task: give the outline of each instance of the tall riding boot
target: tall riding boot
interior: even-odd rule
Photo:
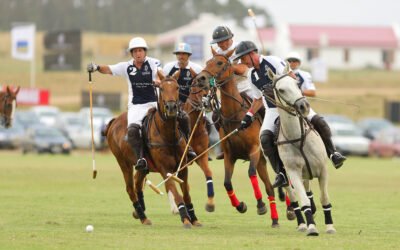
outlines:
[[[135,168],[136,170],[144,172],[145,174],[149,173],[149,169],[148,168],[146,159],[143,156],[143,142],[141,134],[141,126],[137,124],[130,124],[128,128],[128,142],[131,147],[137,158],[137,162]]]
[[[324,117],[318,116],[320,115],[315,115],[311,120],[311,122],[315,129],[319,134],[324,143],[328,157],[330,158],[335,168],[340,168],[343,164],[343,162],[347,159],[343,155],[336,151],[336,149],[331,138],[332,134],[329,126],[323,118]]]
[[[277,147],[274,142],[274,136],[272,132],[268,130],[264,130],[261,134],[260,139],[262,146],[263,152],[268,158],[272,167],[276,174],[275,183],[274,181],[273,188],[279,187],[283,187],[288,185],[288,180],[285,169],[284,170],[283,164],[279,156],[278,150]]]
[[[183,111],[182,110],[178,116],[178,119],[179,127],[183,134],[187,142],[189,142],[188,141],[190,134],[190,122],[189,117],[186,112]],[[188,147],[187,156],[189,161],[193,160],[198,155],[192,150],[194,149],[190,146]]]
[[[217,131],[218,133],[220,128],[220,123],[217,112],[213,111],[212,118],[215,127]],[[216,157],[217,161],[218,160],[224,159],[224,153],[222,150]]]

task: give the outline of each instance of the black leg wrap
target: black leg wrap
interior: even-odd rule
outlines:
[[[139,202],[144,212],[146,209],[144,199],[144,195],[142,191],[138,191],[137,194],[138,198],[138,202]]]
[[[291,202],[291,205],[290,205],[294,210],[297,220],[298,224],[299,225],[303,223],[305,223],[304,219],[299,206],[298,203],[299,202]]]
[[[313,193],[311,190],[310,192],[306,192],[307,195],[310,201],[311,208],[312,214],[315,214],[316,210],[316,206],[313,198]]]
[[[315,224],[312,213],[310,206],[304,206],[303,205],[302,210],[304,213],[306,218],[307,224],[308,227],[311,224]]]
[[[138,201],[136,202],[134,202],[133,205],[138,216],[140,220],[143,220],[147,218],[142,207]]]
[[[224,182],[224,186],[227,192],[232,191],[233,190],[233,186],[232,186],[231,182]]]
[[[327,204],[329,205],[323,206],[325,220],[325,224],[333,224],[333,222],[331,212],[332,207],[331,204]]]
[[[178,204],[178,208],[182,223],[183,221],[184,223],[184,219],[186,218],[189,219],[190,222],[191,220],[185,205],[183,203],[179,203],[181,204]]]
[[[257,200],[257,208],[260,208],[265,207],[266,204],[263,202],[262,198],[261,198]]]
[[[186,204],[186,208],[188,212],[190,219],[191,223],[192,223],[198,220],[195,214],[194,208],[192,203],[188,203],[190,204]]]

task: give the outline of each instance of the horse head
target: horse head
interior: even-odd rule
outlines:
[[[159,108],[162,115],[167,119],[176,118],[178,113],[179,90],[179,86],[175,78],[168,76],[166,78],[161,81],[159,88],[160,92],[159,97]]]
[[[273,87],[275,94],[275,98],[276,102],[283,106],[295,109],[301,116],[306,117],[310,110],[310,105],[298,86],[296,78],[293,73],[290,69],[287,63],[285,69],[282,75],[275,75],[272,70],[268,69],[268,75],[273,81]]]
[[[0,113],[1,115],[0,120],[0,124],[4,125],[7,129],[8,128],[12,125],[12,121],[13,119],[16,106],[16,98],[18,93],[20,89],[20,87],[18,87],[14,92],[8,85],[5,92],[0,92]]]

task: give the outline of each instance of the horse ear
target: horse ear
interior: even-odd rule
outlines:
[[[242,64],[237,64],[232,66],[234,70],[234,73],[238,75],[242,75],[246,73],[245,72],[249,69],[248,68],[246,65]]]
[[[213,47],[211,45],[211,51],[214,57],[217,53]]]
[[[267,71],[268,73],[268,77],[272,80],[275,76],[274,72],[273,72],[269,67]]]
[[[178,81],[178,80],[180,76],[181,70],[180,69],[176,71],[172,76],[172,78],[173,78]]]
[[[11,90],[8,84],[6,87],[6,92],[10,94],[11,92]]]
[[[235,50],[235,48],[231,50],[226,53],[226,55],[229,59],[231,57]]]
[[[157,74],[161,81],[165,79],[165,76],[161,70],[159,70],[161,69],[157,70]]]
[[[189,70],[193,78],[194,78],[198,75],[197,74],[193,69],[193,68],[190,67]]]
[[[20,86],[18,86],[15,92],[15,95],[17,95],[20,90]]]

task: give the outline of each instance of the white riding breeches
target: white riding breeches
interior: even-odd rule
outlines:
[[[263,130],[268,130],[272,132],[275,132],[275,121],[279,115],[277,108],[266,108],[265,116],[260,131],[260,136]]]
[[[145,117],[149,109],[152,108],[157,107],[157,102],[148,102],[150,103],[140,104],[131,104],[128,106],[127,119],[128,122],[127,125],[129,128],[129,125],[133,123],[141,126],[143,118]]]

